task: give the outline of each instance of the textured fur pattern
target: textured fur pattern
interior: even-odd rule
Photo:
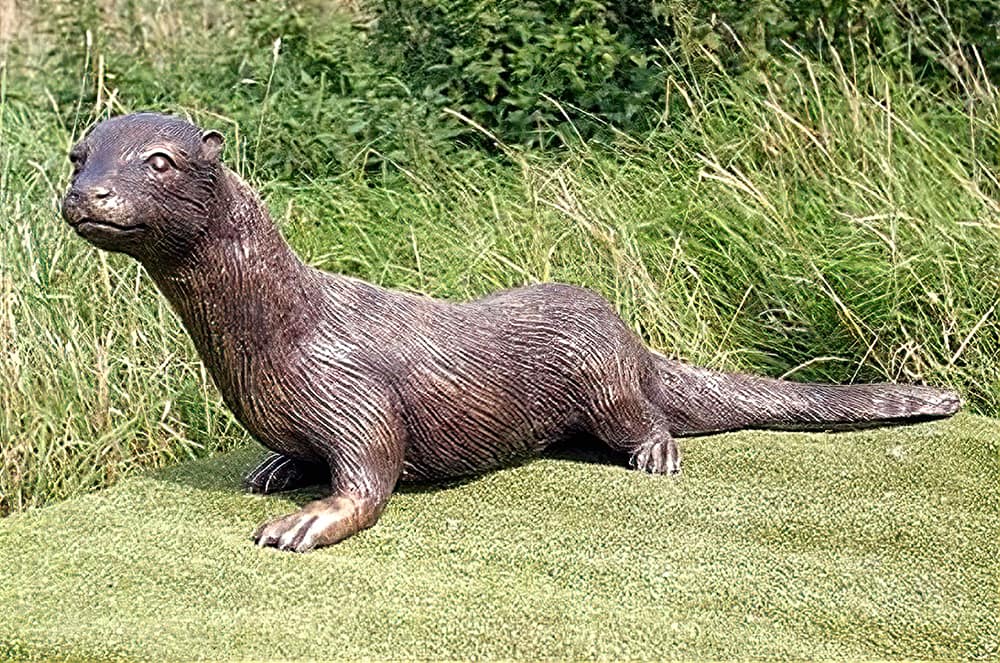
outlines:
[[[956,394],[924,387],[888,385],[837,386],[811,385],[700,370],[650,352],[598,294],[569,285],[541,284],[500,292],[469,303],[451,303],[398,292],[305,266],[285,243],[256,194],[220,162],[221,137],[173,117],[139,113],[102,122],[72,150],[75,174],[62,211],[80,235],[103,249],[127,253],[140,260],[181,318],[229,408],[253,436],[275,453],[246,477],[249,489],[261,492],[292,488],[328,475],[332,495],[261,527],[254,536],[259,544],[301,551],[334,543],[375,523],[399,479],[437,479],[481,472],[534,453],[559,440],[586,433],[631,456],[634,468],[658,474],[680,471],[679,436],[750,427],[827,428],[948,416],[960,406]]]

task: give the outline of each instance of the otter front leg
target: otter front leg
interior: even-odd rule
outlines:
[[[338,433],[326,432],[335,442],[317,446],[317,451],[325,455],[331,476],[331,496],[308,503],[297,512],[277,518],[262,525],[253,536],[258,546],[269,546],[300,552],[337,543],[375,524],[382,512],[402,472],[404,449],[404,434],[391,409],[377,410],[370,408],[370,404],[359,411],[342,410],[340,414],[350,415],[336,429]],[[325,424],[333,428],[328,420]]]
[[[335,544],[375,524],[385,507],[399,475],[397,471],[378,477],[371,477],[367,480],[341,483],[329,497],[310,502],[298,511],[269,521],[258,528],[253,537],[258,547],[270,546],[297,552],[305,552],[314,548]]]

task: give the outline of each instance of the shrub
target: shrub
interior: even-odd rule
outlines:
[[[378,20],[371,39],[381,62],[432,104],[460,111],[510,143],[539,144],[580,131],[586,138],[608,123],[627,131],[641,131],[656,121],[663,94],[664,65],[678,63],[700,70],[720,66],[732,72],[766,66],[789,53],[789,46],[820,58],[829,57],[830,46],[881,67],[893,67],[906,77],[963,80],[983,74],[1000,77],[1000,0],[939,4],[870,0],[710,0],[586,0],[578,2],[567,0],[375,0],[372,5]]]
[[[502,0],[498,2],[483,0],[387,0],[377,4],[378,24],[372,38],[384,62],[430,101],[456,110],[499,133],[504,140],[533,144],[544,143],[547,137],[574,131],[569,124],[588,135],[602,122],[610,122],[622,128],[646,128],[650,101],[662,94],[661,69],[654,65],[650,31],[638,32],[628,28],[635,20],[634,12],[594,0]]]

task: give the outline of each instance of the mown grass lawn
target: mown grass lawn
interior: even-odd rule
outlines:
[[[240,492],[239,477],[263,453],[256,446],[134,478],[109,489],[0,520],[0,654],[25,659],[502,658],[720,659],[741,658],[987,659],[998,656],[1000,424],[985,418],[962,414],[951,420],[900,428],[837,434],[746,432],[686,440],[686,470],[680,479],[647,476],[585,455],[544,458],[458,484],[402,488],[377,526],[335,547],[301,555],[254,547],[248,536],[258,521],[294,508],[306,495],[261,498]]]

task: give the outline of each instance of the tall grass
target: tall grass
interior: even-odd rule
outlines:
[[[184,23],[186,38],[224,50],[224,39],[248,49],[237,59],[166,46],[158,51],[152,26],[129,54],[138,69],[116,69],[113,48],[71,20],[56,36],[80,44],[77,56],[25,52],[0,72],[0,358],[0,512],[14,511],[110,483],[135,470],[238,445],[246,436],[226,412],[178,322],[135,262],[91,249],[60,223],[57,206],[69,174],[64,154],[91,117],[149,106],[188,114],[229,134],[228,161],[257,184],[293,246],[312,264],[391,286],[459,300],[534,281],[560,280],[603,292],[652,347],[699,364],[814,380],[902,380],[954,385],[977,413],[1000,415],[1000,325],[997,320],[1000,190],[997,175],[1000,122],[997,91],[972,60],[964,63],[948,86],[932,86],[878,67],[872,54],[829,52],[823,62],[789,51],[789,61],[753,75],[668,63],[668,96],[657,131],[639,138],[616,133],[545,154],[501,146],[493,156],[459,148],[406,123],[407,102],[382,110],[392,121],[361,137],[330,109],[367,109],[358,87],[309,76],[274,46],[287,24],[258,16],[254,34],[241,32],[233,4],[199,10],[205,21]],[[464,129],[476,122],[452,115],[434,122]],[[324,43],[350,48],[352,26]],[[281,162],[309,162],[308,170],[283,170]],[[163,25],[145,15],[138,25]],[[62,67],[40,72],[42,61]]]

